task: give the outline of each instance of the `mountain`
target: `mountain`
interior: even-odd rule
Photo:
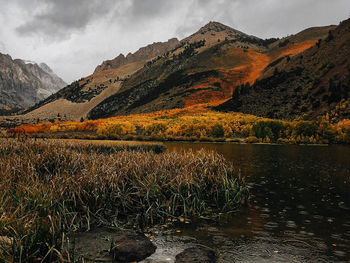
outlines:
[[[275,39],[263,40],[254,36],[251,36],[216,22],[211,22],[192,35],[181,41],[180,45],[165,56],[149,62],[142,68],[123,82],[119,91],[103,101],[89,112],[87,116],[92,119],[121,115],[150,112],[160,110],[185,107],[201,103],[215,103],[228,99],[237,85],[248,82],[252,84],[268,64],[281,56],[294,55],[315,44],[315,40],[300,40],[290,41],[286,44],[269,47],[272,43],[279,41]],[[324,36],[325,32],[315,33],[320,37]]]
[[[92,119],[129,114],[151,112],[159,110],[188,107],[197,104],[208,106],[216,106],[231,98],[234,88],[248,82],[251,86],[256,79],[264,75],[267,68],[278,61],[286,57],[290,58],[315,45],[318,39],[326,38],[329,30],[335,26],[327,27],[312,28],[282,39],[273,38],[264,40],[244,33],[217,22],[210,22],[188,37],[180,41],[174,39],[162,44],[160,43],[153,44],[125,57],[120,56],[97,67],[94,74],[75,82],[32,107],[22,117],[29,120],[43,119],[41,120],[53,119],[58,116],[66,116],[67,119],[78,120],[83,117]],[[167,46],[163,50],[151,46]],[[156,52],[151,50],[162,50]]]
[[[333,28],[327,34],[326,38],[318,40],[317,43],[308,49],[293,57],[282,57],[272,63],[264,70],[264,74],[249,88],[240,87],[236,89],[231,99],[218,107],[219,110],[240,112],[272,118],[293,120],[302,116],[305,119],[313,120],[319,116],[327,116],[332,118],[331,121],[335,122],[350,117],[350,19],[341,23],[337,28]]]
[[[38,95],[40,99],[41,100],[47,97],[56,92],[67,85],[61,78],[56,75],[53,71],[47,64],[43,63],[38,64],[34,63],[27,63],[26,65],[30,72],[40,80],[43,85],[43,88],[39,88],[38,91]]]
[[[63,87],[67,84],[56,75],[53,72],[46,64],[41,64],[39,65],[33,62],[17,59],[13,60],[10,55],[0,54],[0,109],[8,109],[21,108],[31,106],[43,99],[56,92]]]

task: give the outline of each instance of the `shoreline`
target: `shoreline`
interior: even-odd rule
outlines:
[[[135,136],[127,138],[114,138],[100,137],[95,135],[85,134],[82,136],[78,136],[82,134],[73,133],[55,136],[57,135],[53,133],[41,133],[39,134],[24,134],[23,136],[34,139],[52,140],[81,141],[118,142],[126,142],[124,143],[135,142],[142,143],[142,142],[150,144],[155,143],[169,143],[173,142],[182,143],[195,143],[193,144],[208,143],[238,144],[247,145],[260,145],[283,146],[289,145],[300,146],[315,146],[323,147],[335,145],[350,146],[346,143],[306,143],[294,143],[262,142],[250,142],[245,140],[248,138],[242,138],[238,137],[234,138],[217,138],[203,139],[193,140],[195,139],[173,138],[167,139],[151,138]],[[9,139],[14,138],[13,136],[0,137],[1,138]]]

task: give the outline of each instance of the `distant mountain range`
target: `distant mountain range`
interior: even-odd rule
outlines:
[[[67,85],[64,81],[60,78],[44,63],[38,64],[34,62],[18,59],[13,60],[9,55],[0,54],[0,109],[4,110],[8,110],[22,108],[34,105]]]
[[[69,85],[25,111],[22,118],[28,120],[45,120],[63,116],[72,120],[83,118],[95,119],[121,115],[151,112],[168,109],[181,108],[198,104],[224,111],[236,111],[274,118],[285,119],[294,119],[302,116],[306,119],[312,119],[347,103],[349,90],[349,75],[350,19],[337,26],[314,27],[284,38],[261,39],[236,30],[217,22],[210,22],[195,33],[182,40],[172,39],[163,43],[154,43],[142,48],[133,54],[120,55],[97,66],[93,74]],[[338,119],[348,118],[347,111],[337,112]]]

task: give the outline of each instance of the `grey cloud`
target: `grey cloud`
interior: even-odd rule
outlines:
[[[176,30],[177,35],[178,35],[182,38],[187,36],[193,33],[201,27],[210,21],[215,21],[223,23],[228,25],[232,27],[234,26],[234,21],[233,8],[238,1],[239,0],[218,0],[214,1],[208,0],[192,0],[187,6],[185,18],[179,24]]]
[[[0,41],[0,53],[6,54],[8,52],[6,46],[3,42]]]
[[[350,0],[295,0],[291,1],[275,0],[0,0],[0,35],[0,39],[3,43],[0,47],[0,52],[5,49],[12,57],[28,59],[47,62],[61,76],[68,82],[92,73],[94,68],[104,60],[111,59],[121,53],[134,52],[139,48],[153,42],[166,40],[173,37],[181,39],[193,33],[210,21],[217,21],[239,30],[262,38],[275,37],[282,37],[299,31],[308,27],[332,24],[338,24],[341,20],[349,18]]]
[[[184,37],[192,33],[209,21],[217,21],[249,34],[264,38],[273,37],[282,37],[289,34],[293,34],[308,27],[327,25],[332,23],[337,24],[341,21],[335,18],[340,17],[346,18],[346,10],[350,10],[350,0],[295,0],[291,1],[271,0],[191,0],[188,4],[187,14],[183,20],[179,24],[176,30],[177,35]]]
[[[169,1],[165,0],[161,1],[157,0],[132,0],[131,7],[131,13],[134,19],[135,18],[142,18],[147,17],[145,18],[153,17],[156,15],[162,14],[164,12],[168,13],[167,12],[171,10],[175,7],[177,1]]]
[[[71,33],[80,30],[84,30],[88,24],[97,19],[101,18],[110,12],[114,2],[113,0],[107,0],[103,1],[97,0],[91,0],[87,1],[83,0],[49,0],[45,1],[35,1],[41,10],[37,13],[27,22],[17,27],[16,31],[21,34],[26,35],[33,35],[37,34],[46,37],[57,39],[64,39],[69,37]]]
[[[114,21],[120,23],[120,25],[129,30],[134,31],[142,30],[153,22],[163,20],[176,13],[182,10],[183,3],[187,3],[183,0],[179,0],[175,1],[171,0],[124,0],[127,4],[126,8],[122,10],[116,9],[113,17]],[[193,0],[187,0],[187,2],[191,2]]]

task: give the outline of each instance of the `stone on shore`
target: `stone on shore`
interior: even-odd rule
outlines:
[[[142,233],[137,232],[133,231],[126,231],[128,232],[123,232],[115,238],[114,242],[114,246],[111,251],[113,257],[116,262],[131,262],[140,261],[152,255],[156,251],[156,246]]]
[[[215,252],[211,249],[203,246],[197,245],[198,246],[188,248],[176,256],[176,260],[175,263],[215,263],[216,261],[216,257]]]

